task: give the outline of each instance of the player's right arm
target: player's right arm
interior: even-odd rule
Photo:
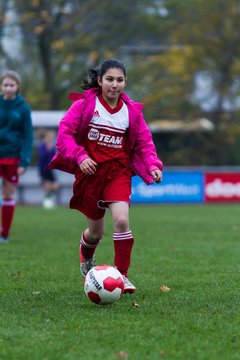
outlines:
[[[97,164],[95,161],[90,158],[86,158],[86,159],[82,161],[79,165],[80,168],[83,173],[87,175],[91,175],[95,173],[96,172],[96,168]]]
[[[79,127],[82,115],[82,108],[83,106],[82,101],[75,101],[66,113],[61,121],[60,121],[58,133],[56,145],[58,151],[64,158],[77,163],[77,164],[81,164],[83,160],[89,158],[89,155],[83,146],[77,144],[76,137],[80,138],[79,137],[78,129]]]

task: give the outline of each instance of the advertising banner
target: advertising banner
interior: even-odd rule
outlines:
[[[204,180],[202,172],[167,172],[167,171],[163,173],[163,182],[160,184],[146,185],[140,178],[136,176],[132,178],[132,203],[147,203],[151,204],[158,203],[202,203],[204,198],[203,186]]]
[[[209,203],[210,202],[240,202],[240,173],[205,173],[205,201]]]

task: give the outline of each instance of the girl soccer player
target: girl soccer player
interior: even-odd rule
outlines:
[[[0,96],[0,175],[3,179],[2,184],[2,201],[1,220],[2,218],[0,243],[4,244],[8,242],[8,238],[10,231],[14,213],[15,205],[15,200],[14,198],[16,186],[18,183],[18,176],[24,174],[30,161],[33,141],[33,133],[30,108],[24,99],[19,93],[20,81],[20,75],[14,71],[6,71],[1,77],[0,81],[2,90],[2,94]]]
[[[129,223],[129,210],[131,190],[131,178],[134,174],[138,175],[148,184],[162,181],[162,162],[158,159],[150,131],[147,126],[142,113],[142,104],[134,102],[123,91],[126,85],[126,70],[124,65],[116,59],[110,59],[103,62],[98,69],[89,69],[87,78],[83,81],[82,87],[85,91],[81,95],[74,93],[70,95],[70,100],[76,100],[64,116],[60,123],[57,140],[57,146],[58,152],[51,163],[50,167],[76,174],[73,189],[73,195],[70,201],[70,208],[78,210],[87,217],[87,227],[82,233],[80,241],[80,270],[83,276],[95,265],[94,258],[95,251],[104,233],[104,217],[106,209],[110,210],[113,224],[114,258],[114,266],[123,274],[124,284],[124,292],[133,293],[137,288],[128,280],[128,271],[130,266],[131,254],[134,240]]]

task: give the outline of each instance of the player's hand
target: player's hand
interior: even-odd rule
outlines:
[[[162,182],[162,172],[158,169],[156,169],[152,171],[151,174],[153,178],[154,182],[158,183]]]
[[[96,168],[97,164],[95,161],[90,158],[87,158],[83,160],[79,165],[80,168],[83,173],[87,175],[91,175],[95,173],[96,172]]]
[[[18,175],[19,176],[23,175],[25,173],[26,169],[27,168],[22,167],[18,167],[17,171]]]

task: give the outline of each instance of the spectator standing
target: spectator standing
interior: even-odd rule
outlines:
[[[31,116],[31,109],[23,97],[19,93],[21,79],[19,73],[8,69],[0,78],[1,89],[0,102],[0,177],[2,177],[2,197],[1,220],[1,226],[0,243],[4,244],[8,243],[10,231],[14,214],[15,206],[15,192],[20,176],[24,174],[30,162],[33,143],[33,132]]]

